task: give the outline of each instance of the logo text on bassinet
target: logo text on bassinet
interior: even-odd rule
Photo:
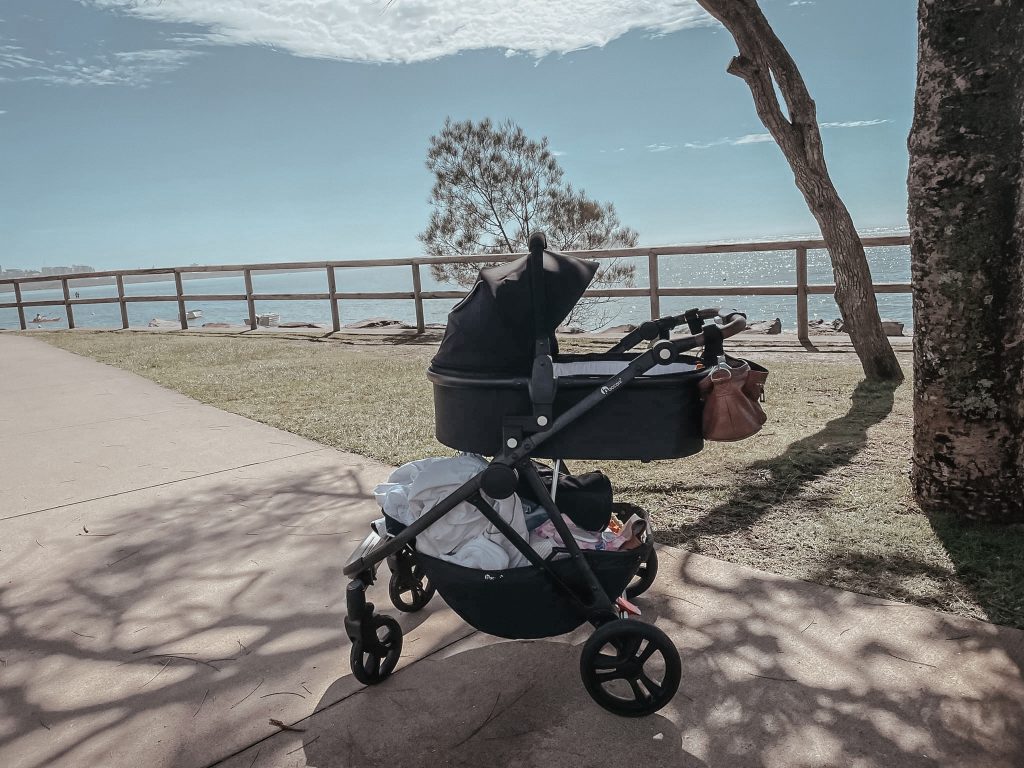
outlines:
[[[609,385],[602,386],[600,389],[601,393],[607,395],[619,388],[624,382],[620,379]]]

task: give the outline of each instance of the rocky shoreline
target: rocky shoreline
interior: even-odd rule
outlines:
[[[413,330],[415,326],[396,319],[376,317],[345,324],[340,327],[346,330]],[[560,326],[556,333],[567,335],[594,334],[620,337],[638,328],[636,324],[621,324],[596,332],[590,332],[576,326]],[[818,318],[809,321],[808,335],[826,336],[846,333],[842,319],[826,320]],[[744,334],[778,335],[784,333],[780,317],[769,320],[756,320],[749,322]],[[290,322],[258,323],[262,327],[275,327],[285,329],[305,328],[326,330],[330,328],[329,324],[298,321]],[[894,320],[882,319],[883,331],[890,337],[903,337],[905,328],[904,323]],[[207,322],[198,327],[214,329],[243,328],[248,327],[248,321],[244,320],[238,324],[223,322]],[[153,318],[148,324],[150,328],[179,327],[179,320]],[[424,327],[429,330],[443,330],[446,326],[441,323],[429,323]]]
[[[839,318],[829,321],[819,318],[808,321],[808,335],[836,335],[845,333],[843,320]],[[758,320],[750,321],[744,333],[748,334],[779,335],[784,331],[780,317],[769,320]],[[882,319],[882,327],[887,336],[894,337],[904,337],[905,324],[899,321],[888,319]],[[623,324],[600,331],[600,335],[623,335],[636,329],[638,325],[630,324]],[[585,333],[582,328],[558,328],[558,333]]]

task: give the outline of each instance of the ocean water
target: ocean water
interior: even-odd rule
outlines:
[[[795,284],[795,253],[790,251],[660,257],[660,287],[766,285]],[[796,330],[796,297],[778,296],[661,297],[661,314],[674,314],[695,306],[730,306],[745,312],[750,320],[781,319],[784,330]],[[203,294],[244,294],[242,276],[205,278],[184,281],[187,309],[201,309],[204,317],[190,322],[197,327],[208,322],[246,323],[246,302],[203,300]],[[412,291],[411,268],[404,266],[337,269],[337,290],[345,292]],[[327,293],[325,270],[253,274],[254,293]],[[379,316],[414,323],[415,312],[413,300],[339,301],[342,325]],[[909,282],[910,255],[908,246],[867,248],[868,258],[874,282]],[[279,313],[282,321],[306,321],[330,326],[331,314],[327,300],[256,301],[257,313]],[[646,296],[615,299],[600,308],[604,327],[649,319],[649,301]],[[115,304],[75,305],[74,314],[77,327],[118,328],[121,324],[119,306]],[[168,301],[128,303],[129,322],[132,327],[145,327],[152,318],[177,321],[177,303]],[[22,291],[24,300],[54,300],[54,305],[26,308],[27,320],[37,313],[61,318],[60,322],[42,324],[38,327],[67,327],[61,290]],[[882,294],[877,296],[881,316],[913,327],[910,294]],[[832,272],[827,250],[808,252],[808,279],[811,284],[832,283]],[[174,295],[173,278],[156,282],[125,284],[127,296]],[[809,296],[809,317],[828,321],[841,316],[831,295]],[[442,324],[455,300],[425,300],[425,322]],[[81,298],[116,297],[116,286],[80,286],[71,281],[71,291],[78,291]],[[636,287],[649,286],[646,257],[621,261],[636,264]],[[423,290],[453,290],[454,286],[437,282],[423,266]],[[18,328],[16,309],[0,309],[0,328]],[[0,291],[0,304],[13,300],[13,292]]]

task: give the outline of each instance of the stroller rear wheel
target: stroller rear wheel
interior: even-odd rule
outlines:
[[[393,558],[388,558],[392,573],[389,583],[389,596],[394,606],[399,610],[405,612],[417,612],[426,606],[432,598],[436,590],[419,563],[415,559],[415,555],[411,549],[400,550]]]
[[[640,566],[634,578],[626,588],[626,596],[631,599],[637,597],[647,591],[653,583],[658,571],[658,561],[657,552],[652,548],[646,560]]]
[[[392,574],[389,584],[389,596],[394,606],[399,610],[405,612],[417,612],[427,605],[435,593],[436,589],[418,565],[413,565],[410,577],[404,579],[398,574]]]
[[[350,664],[353,674],[359,682],[365,685],[375,685],[386,679],[394,670],[400,657],[402,646],[402,631],[397,621],[390,617],[378,614],[366,619],[371,623],[372,639],[366,644],[361,636],[353,641],[350,654]]]
[[[681,663],[678,652],[667,635],[655,626],[630,619],[620,619],[601,625],[584,645],[580,663],[581,676],[586,689],[595,702],[612,713],[627,717],[640,717],[652,714],[669,703],[677,691],[681,678]]]

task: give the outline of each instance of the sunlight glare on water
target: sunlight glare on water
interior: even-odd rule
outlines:
[[[780,251],[689,256],[660,256],[660,288],[695,286],[795,285],[795,252]],[[796,325],[796,297],[772,296],[686,297],[661,297],[661,314],[676,313],[695,306],[727,306],[745,311],[751,321],[781,319],[784,330],[794,330]],[[245,301],[204,300],[202,294],[244,294],[244,280],[237,276],[185,279],[186,309],[203,311],[202,317],[191,324],[216,323],[244,324],[247,313]],[[338,292],[412,292],[411,267],[393,267],[337,269]],[[327,293],[325,270],[275,273],[253,273],[255,293]],[[341,324],[382,317],[415,324],[415,309],[412,300],[344,300],[340,302]],[[282,322],[295,321],[318,323],[329,327],[331,320],[329,301],[323,300],[257,301],[257,313],[279,313]],[[909,282],[909,246],[867,248],[874,282]],[[606,326],[641,322],[650,316],[647,296],[614,299],[605,309]],[[122,325],[117,303],[74,306],[74,314],[77,327],[114,328]],[[60,322],[46,323],[38,327],[67,327],[61,289],[29,290],[24,286],[23,300],[53,300],[53,305],[26,308],[27,321],[39,314],[60,318]],[[130,326],[143,327],[152,319],[177,320],[177,304],[173,301],[129,303]],[[913,326],[910,294],[878,294],[880,316]],[[808,252],[808,279],[811,284],[832,283],[832,270],[826,250]],[[154,282],[126,283],[126,296],[173,296],[174,281],[168,278]],[[808,301],[810,319],[821,318],[828,322],[841,316],[831,295],[811,295]],[[425,322],[443,323],[454,300],[425,300]],[[117,296],[114,285],[86,285],[71,283],[82,299]],[[648,287],[647,258],[642,257],[629,260],[636,265],[636,286]],[[430,276],[429,267],[421,268],[423,290],[452,290],[454,286],[439,283]],[[18,317],[15,308],[0,309],[0,328],[18,328]],[[13,300],[13,293],[0,284],[0,304]]]

